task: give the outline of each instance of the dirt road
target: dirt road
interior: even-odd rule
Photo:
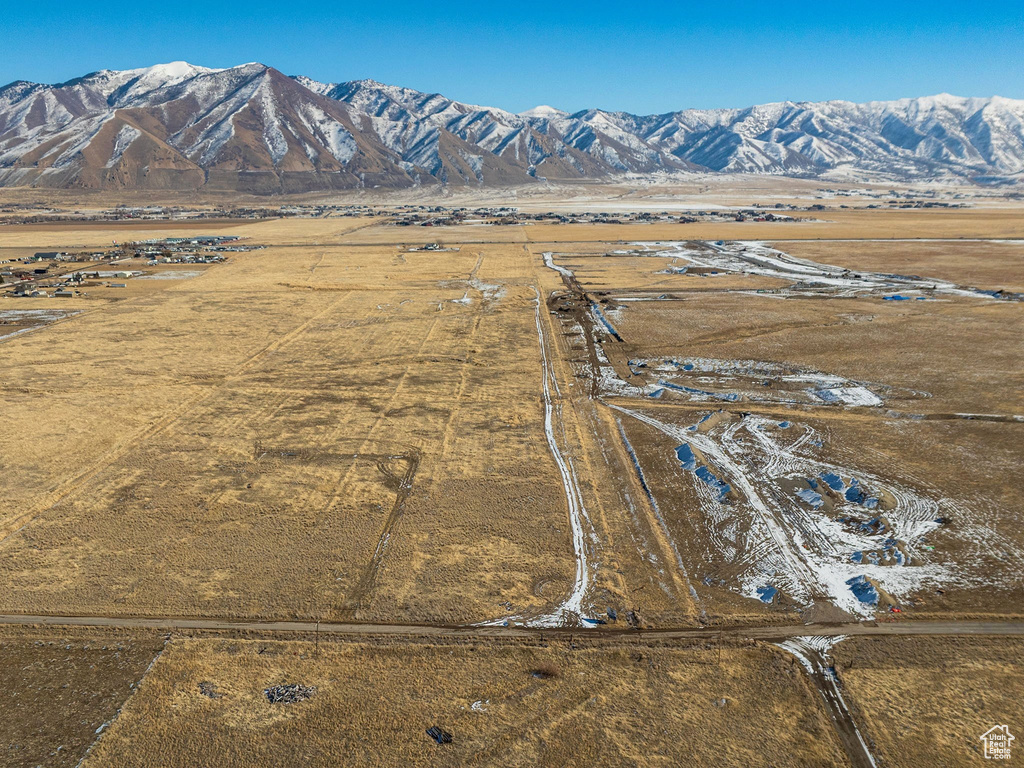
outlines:
[[[72,616],[2,614],[0,625],[33,625],[67,627],[77,626],[168,631],[237,631],[269,635],[284,634],[319,634],[356,637],[379,636],[422,638],[523,639],[553,639],[561,637],[584,637],[591,642],[614,642],[626,639],[633,643],[640,641],[659,642],[724,637],[776,641],[802,636],[909,635],[979,636],[990,635],[1024,635],[1024,621],[911,621],[784,625],[776,626],[691,627],[645,629],[613,628],[590,629],[512,626],[482,626],[382,623],[297,621],[255,621],[201,618]]]
[[[857,725],[843,695],[828,652],[842,637],[821,637],[805,636],[781,642],[777,645],[792,654],[800,663],[819,692],[835,727],[838,736],[854,768],[877,768],[877,764],[865,739]]]
[[[792,654],[799,661],[823,699],[843,748],[854,768],[875,768],[876,762],[846,703],[828,657],[828,649],[842,638],[854,635],[1024,636],[1024,621],[904,621],[771,626],[687,627],[658,629],[578,628],[522,626],[454,626],[421,624],[285,621],[255,621],[191,618],[151,618],[83,616],[21,615],[0,615],[0,625],[115,628],[175,632],[237,632],[279,639],[290,634],[306,639],[323,635],[352,639],[378,637],[441,640],[459,638],[476,641],[532,641],[562,639],[584,640],[590,644],[685,642],[704,639],[757,640],[773,643]]]

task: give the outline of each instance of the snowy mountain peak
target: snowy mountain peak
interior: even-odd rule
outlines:
[[[410,89],[404,89],[398,86],[390,86],[381,82],[368,78],[364,78],[351,81],[347,81],[350,85],[368,88],[381,89],[412,90]]]
[[[525,111],[518,113],[520,117],[547,119],[566,116],[570,113],[547,105],[539,105]]]
[[[323,83],[312,79],[303,75],[294,75],[290,77],[304,87],[316,93],[324,95],[336,86],[335,84]]]
[[[192,65],[182,61],[178,61],[149,67],[115,73],[111,73],[110,83],[123,83],[122,87],[128,86],[131,95],[136,95],[175,85],[190,80],[199,75],[222,71]]]
[[[134,71],[146,74],[150,78],[168,81],[179,81],[191,78],[198,74],[220,71],[222,70],[193,65],[184,61],[176,61],[157,65]]]

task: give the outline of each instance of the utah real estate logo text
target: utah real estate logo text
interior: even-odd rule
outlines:
[[[985,759],[1009,760],[1011,754],[1011,742],[1016,738],[1011,734],[1007,725],[995,725],[980,737],[984,744],[984,755]]]

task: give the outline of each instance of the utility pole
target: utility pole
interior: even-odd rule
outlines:
[[[319,619],[316,623],[315,648],[315,657],[318,658],[319,654],[319,629],[320,623]]]

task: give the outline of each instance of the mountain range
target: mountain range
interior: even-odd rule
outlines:
[[[265,194],[376,187],[395,188],[443,184],[508,186],[546,180],[602,179],[622,174],[673,172],[770,174],[843,180],[959,180],[983,183],[1024,182],[1024,101],[999,97],[965,98],[946,95],[856,104],[844,101],[771,103],[739,109],[687,110],[658,115],[639,115],[594,109],[570,113],[546,106],[519,113],[462,103],[445,97],[367,80],[328,84],[254,63],[219,70],[178,62],[125,71],[104,70],[52,86],[18,80],[0,89],[0,185],[95,189],[220,190]]]

